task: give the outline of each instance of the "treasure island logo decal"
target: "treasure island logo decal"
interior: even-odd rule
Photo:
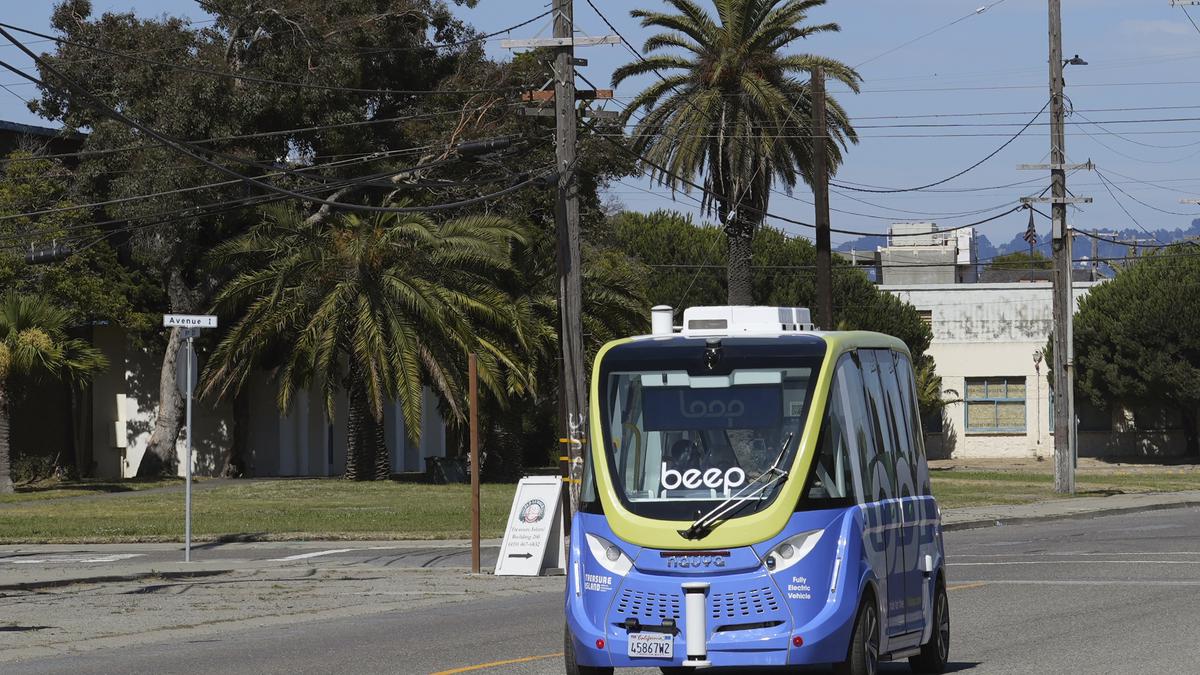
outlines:
[[[546,510],[545,503],[539,499],[532,499],[524,504],[520,510],[519,514],[519,518],[522,523],[529,524],[539,523],[544,518]]]

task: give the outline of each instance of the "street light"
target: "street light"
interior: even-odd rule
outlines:
[[[1080,57],[1077,53],[1073,58],[1064,60],[1063,63],[1064,66],[1069,65],[1088,65],[1088,62]]]

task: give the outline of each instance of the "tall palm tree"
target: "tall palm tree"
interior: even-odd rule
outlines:
[[[18,377],[49,377],[80,383],[107,366],[107,362],[101,353],[85,341],[67,336],[67,330],[70,325],[70,312],[52,304],[44,297],[7,291],[0,299],[0,493],[12,492],[10,452],[10,408],[12,401],[11,382]]]
[[[800,178],[812,186],[811,96],[806,74],[815,66],[822,66],[827,74],[857,92],[860,78],[852,68],[836,60],[805,54],[784,54],[792,42],[820,33],[840,30],[836,23],[804,25],[809,10],[824,4],[825,0],[713,0],[716,20],[693,0],[666,0],[678,13],[632,10],[643,26],[666,29],[645,41],[647,57],[617,68],[612,79],[614,87],[632,76],[653,75],[653,79],[624,111],[626,123],[639,109],[645,112],[633,130],[633,149],[644,158],[653,178],[672,189],[689,189],[685,182],[702,175],[705,208],[713,210],[724,227],[728,242],[728,299],[731,304],[752,304],[751,242],[768,209],[771,186],[776,179],[790,190]],[[842,148],[858,139],[842,107],[829,97],[827,150],[831,175],[842,160]]]
[[[410,439],[419,441],[423,386],[430,385],[454,416],[460,418],[466,353],[474,350],[480,354],[480,382],[492,391],[507,392],[523,386],[516,342],[499,341],[495,336],[511,334],[512,302],[492,281],[510,270],[510,244],[521,236],[499,218],[478,216],[438,223],[423,214],[342,215],[323,221],[307,218],[291,205],[268,209],[262,222],[214,251],[214,260],[240,270],[217,294],[218,311],[239,316],[216,349],[204,377],[204,393],[221,397],[234,396],[244,385],[250,372],[263,362],[274,362],[280,410],[288,410],[298,391],[317,386],[332,417],[336,393],[344,387],[349,399],[346,478],[383,479],[391,472],[381,424],[386,402],[398,400]]]

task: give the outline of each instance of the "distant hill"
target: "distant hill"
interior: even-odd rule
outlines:
[[[1024,230],[1013,235],[1011,240],[998,246],[994,245],[986,235],[978,235],[976,239],[978,257],[982,262],[997,256],[1019,251],[1028,251],[1029,245],[1023,238]],[[1192,221],[1190,228],[1169,230],[1164,229],[1152,230],[1153,239],[1165,244],[1173,243],[1189,237],[1200,237],[1200,218]],[[886,245],[886,237],[882,235],[868,235],[839,245],[835,250],[846,252],[853,250],[862,251],[874,251],[877,247]],[[1129,247],[1100,241],[1097,245],[1097,258],[1122,258],[1129,253]],[[1150,239],[1146,232],[1135,228],[1118,230],[1097,230],[1099,235],[1114,239]],[[1082,236],[1076,238],[1073,256],[1076,260],[1090,259],[1092,252],[1091,240]],[[1039,242],[1044,245],[1041,250],[1048,251],[1049,232],[1039,238]]]

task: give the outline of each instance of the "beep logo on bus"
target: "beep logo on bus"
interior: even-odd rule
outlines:
[[[674,490],[682,488],[695,489],[702,487],[717,489],[722,488],[727,492],[732,488],[739,487],[745,483],[746,475],[744,471],[738,467],[731,468],[723,472],[717,468],[710,468],[706,470],[694,469],[689,469],[682,471],[668,468],[665,461],[661,466],[661,486],[667,490]]]

